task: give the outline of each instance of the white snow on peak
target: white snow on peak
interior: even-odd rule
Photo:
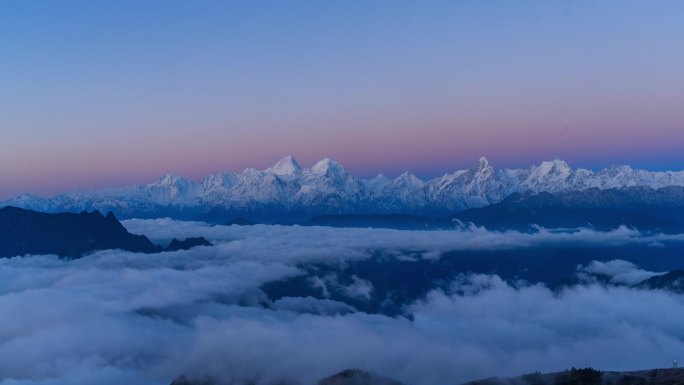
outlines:
[[[525,185],[529,187],[533,190],[536,190],[535,186],[539,184],[562,183],[572,176],[573,171],[572,170],[567,163],[561,160],[556,159],[552,161],[543,161],[540,165],[531,167]],[[548,185],[546,189],[551,189]]]
[[[180,175],[173,173],[169,173],[161,177],[158,181],[148,186],[152,187],[171,188],[175,188],[186,189],[191,186],[192,186],[193,182],[180,176]]]
[[[464,176],[472,178],[478,181],[478,182],[482,182],[488,179],[492,176],[494,172],[493,168],[485,157],[481,157],[478,161],[478,163],[469,169],[464,175]]]
[[[267,171],[280,176],[285,176],[290,175],[301,172],[301,168],[297,161],[291,156],[286,156],[278,161],[276,164],[267,169]]]
[[[309,170],[312,173],[318,175],[324,175],[330,172],[338,173],[347,171],[335,160],[330,158],[325,158],[312,166]]]
[[[381,194],[383,190],[391,181],[391,179],[382,174],[378,174],[378,175],[371,179],[366,180],[362,181],[366,189],[369,194],[376,195]]]
[[[409,172],[405,172],[400,175],[393,181],[395,184],[402,185],[407,187],[416,188],[421,188],[425,186],[425,182],[417,177],[413,174]]]
[[[557,174],[560,175],[569,175],[572,171],[568,164],[564,160],[555,159],[551,161],[543,161],[540,165],[535,167],[536,171],[541,175]]]
[[[378,175],[371,179],[370,181],[383,182],[391,181],[390,180],[390,178],[389,178],[383,174],[378,174]]]
[[[202,190],[207,191],[218,190],[232,187],[236,184],[238,179],[236,174],[231,172],[223,173],[212,174],[208,176],[203,180],[202,185]]]
[[[194,201],[194,196],[192,196],[195,185],[193,182],[174,173],[168,173],[156,182],[146,186],[147,194],[151,203],[164,205],[179,204],[186,205]],[[116,194],[119,191],[115,190],[106,195]],[[125,189],[120,189],[125,192]],[[136,193],[139,191],[133,191]]]
[[[580,168],[574,169],[558,158],[522,169],[494,169],[483,156],[472,167],[424,181],[407,171],[392,180],[382,175],[367,180],[356,178],[334,159],[326,158],[303,170],[292,156],[287,156],[263,172],[250,167],[239,173],[228,172],[208,175],[200,185],[171,172],[152,184],[95,190],[76,191],[49,198],[22,195],[5,202],[0,202],[0,206],[9,205],[48,212],[89,210],[112,211],[124,217],[167,215],[169,207],[202,212],[235,210],[247,216],[250,212],[279,210],[283,212],[294,211],[313,214],[366,212],[393,213],[451,212],[495,203],[516,192],[557,192],[578,191],[594,188],[604,189],[642,186],[656,189],[669,186],[684,186],[684,171],[653,172],[624,166],[613,166],[596,172]]]

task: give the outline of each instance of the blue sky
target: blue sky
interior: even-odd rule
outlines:
[[[51,194],[76,188],[111,186],[148,181],[171,170],[196,179],[210,172],[265,166],[290,153],[305,165],[332,156],[363,177],[380,172],[391,175],[407,169],[425,177],[468,166],[483,154],[496,166],[520,166],[559,156],[574,165],[594,168],[622,162],[653,169],[684,168],[680,150],[684,147],[684,22],[684,3],[677,1],[515,1],[367,1],[203,1],[3,1],[0,5],[0,174],[0,198],[22,193]]]

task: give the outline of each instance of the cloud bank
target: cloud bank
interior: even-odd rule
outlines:
[[[273,384],[283,381],[306,384],[346,368],[368,369],[416,385],[454,384],[491,375],[512,375],[538,370],[558,370],[573,366],[590,366],[610,370],[663,367],[684,352],[684,300],[680,295],[590,283],[554,291],[540,285],[506,283],[494,275],[456,275],[447,289],[432,290],[424,299],[408,305],[413,319],[360,313],[344,303],[312,298],[284,298],[272,304],[259,288],[265,282],[301,275],[297,263],[371,257],[376,249],[411,250],[434,254],[458,247],[484,248],[532,246],[552,242],[653,242],[654,236],[646,237],[624,228],[606,234],[583,230],[570,234],[489,233],[479,228],[463,232],[406,232],[391,230],[348,229],[266,226],[244,227],[209,227],[203,224],[160,220],[125,222],[128,228],[159,241],[172,237],[207,236],[216,246],[150,255],[115,251],[102,251],[75,261],[63,261],[54,256],[35,256],[0,260],[0,385],[106,384],[168,384],[179,375],[216,377],[226,384]],[[365,295],[374,289],[366,282],[357,279],[350,289],[354,295]],[[593,271],[620,271],[620,262],[605,265],[589,265]]]
[[[636,230],[622,226],[612,231],[604,232],[581,228],[571,231],[558,231],[539,228],[537,232],[527,233],[512,231],[498,232],[479,227],[471,226],[462,230],[420,231],[407,231],[387,229],[340,228],[307,226],[273,226],[267,225],[245,226],[209,226],[205,223],[177,221],[168,218],[152,220],[135,219],[123,221],[124,226],[132,233],[146,235],[155,242],[166,243],[173,238],[197,237],[202,236],[219,245],[220,252],[240,259],[287,262],[312,262],[338,260],[363,259],[372,256],[374,251],[383,250],[401,257],[417,255],[427,259],[436,259],[444,252],[456,250],[495,250],[568,244],[576,246],[616,246],[628,244],[640,244],[649,245],[669,241],[684,241],[684,234],[643,234]]]

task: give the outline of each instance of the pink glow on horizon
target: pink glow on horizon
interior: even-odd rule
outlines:
[[[80,150],[78,157],[64,158],[49,152],[37,153],[11,168],[12,173],[3,175],[3,179],[22,189],[2,191],[6,198],[25,192],[41,195],[51,195],[76,189],[115,187],[136,183],[140,184],[152,182],[167,172],[175,172],[197,181],[213,172],[240,171],[248,167],[264,169],[285,155],[292,154],[304,168],[325,157],[335,158],[354,174],[361,177],[371,177],[378,173],[393,177],[406,170],[426,178],[470,167],[481,156],[486,156],[495,167],[524,167],[557,157],[568,161],[572,167],[580,166],[593,168],[619,163],[643,164],[652,167],[651,159],[657,158],[665,162],[681,162],[665,164],[665,168],[684,169],[684,164],[679,156],[684,145],[684,135],[618,135],[609,132],[599,136],[594,135],[591,141],[583,140],[583,133],[574,134],[559,130],[554,133],[547,133],[535,141],[529,140],[530,136],[502,136],[468,133],[464,137],[439,141],[435,135],[398,134],[384,139],[371,134],[363,140],[355,141],[347,137],[322,142],[314,147],[301,143],[276,141],[264,144],[260,153],[249,151],[253,143],[224,141],[225,145],[216,141],[187,148],[182,145],[168,142],[159,145],[160,152],[152,152],[143,145],[128,147],[123,157],[116,148],[109,152]],[[292,148],[289,152],[281,150],[281,146]],[[202,148],[202,154],[197,153],[196,148]]]
[[[335,158],[357,176],[370,177],[378,173],[390,176],[409,170],[424,178],[469,167],[481,156],[486,156],[495,167],[521,167],[558,157],[567,161],[574,167],[602,167],[617,163],[630,163],[636,166],[662,168],[684,168],[684,160],[680,156],[684,142],[684,111],[650,112],[646,109],[630,111],[612,103],[588,101],[601,106],[561,112],[546,108],[530,113],[529,101],[520,100],[508,104],[501,102],[490,112],[477,106],[448,109],[442,106],[423,106],[410,109],[403,103],[363,111],[356,114],[327,111],[294,117],[298,124],[266,117],[243,116],[212,123],[205,119],[193,124],[182,120],[161,133],[159,128],[169,120],[146,120],[147,127],[116,135],[120,131],[101,123],[97,127],[98,135],[32,143],[28,141],[19,143],[0,154],[0,171],[3,184],[0,197],[4,199],[22,193],[49,195],[79,189],[123,186],[134,183],[150,183],[169,171],[197,180],[213,172],[240,171],[247,167],[266,168],[283,156],[291,154],[305,167],[325,157]]]

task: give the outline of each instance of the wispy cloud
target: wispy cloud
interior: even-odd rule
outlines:
[[[630,262],[622,260],[613,260],[608,262],[598,261],[592,261],[586,266],[578,266],[578,273],[581,278],[590,280],[596,276],[600,276],[607,277],[613,283],[619,284],[634,285],[654,276],[663,274],[666,272],[653,272],[644,270]]]

